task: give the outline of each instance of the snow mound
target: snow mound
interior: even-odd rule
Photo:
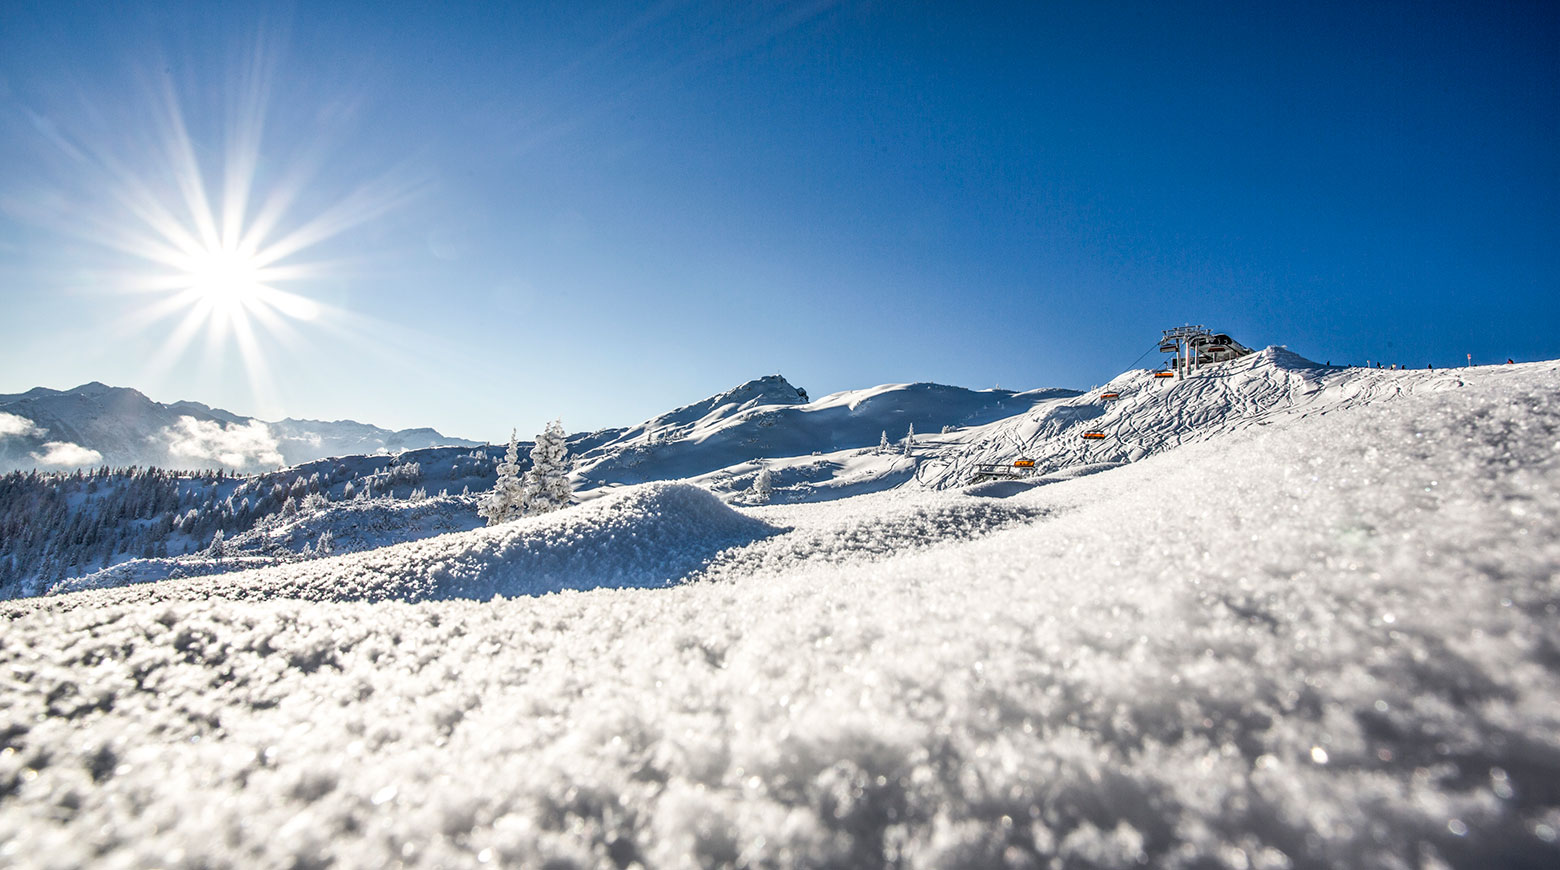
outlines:
[[[1046,518],[1053,510],[1030,504],[937,494],[884,492],[810,505],[790,505],[761,512],[765,518],[790,526],[786,532],[722,552],[700,576],[704,579],[740,580],[756,575],[778,573],[829,564],[865,564],[936,547],[963,544],[1005,528]]]
[[[985,498],[1007,498],[1027,492],[1041,484],[1036,480],[993,480],[964,487],[963,492],[968,495]]]
[[[297,598],[319,601],[481,599],[598,588],[662,587],[679,582],[707,566],[722,551],[781,531],[775,527],[734,510],[706,490],[686,484],[660,483],[633,488],[574,508],[463,533],[448,534],[358,553],[219,576],[171,581],[145,593],[151,599],[174,597]]]

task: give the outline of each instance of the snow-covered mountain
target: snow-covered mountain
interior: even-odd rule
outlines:
[[[577,476],[582,488],[701,477],[725,469],[740,468],[754,460],[819,455],[875,447],[885,435],[897,445],[912,428],[921,434],[978,426],[1031,409],[1035,404],[1080,395],[1074,390],[1046,389],[1019,393],[1000,389],[974,390],[931,383],[893,384],[836,393],[812,400],[778,374],[744,383],[726,392],[633,426],[582,452],[577,458]]]
[[[267,470],[326,457],[398,451],[440,445],[475,446],[477,442],[447,437],[428,427],[394,431],[352,421],[283,420],[267,422],[189,401],[159,403],[135,390],[93,382],[65,391],[39,387],[20,394],[0,395],[0,471],[19,469],[57,470],[104,465],[119,467],[134,465],[181,469]]]
[[[18,866],[645,866],[1396,868],[1552,867],[1560,857],[1560,542],[1560,362],[1430,372],[1324,368],[1273,349],[1174,381],[1130,371],[1101,391],[1050,398],[888,451],[847,439],[818,454],[752,457],[777,478],[776,504],[744,506],[730,444],[765,448],[771,412],[804,429],[833,405],[788,400],[778,384],[630,431],[578,439],[586,503],[498,526],[436,533],[441,511],[471,510],[469,497],[336,501],[365,472],[394,494],[409,456],[352,459],[317,484],[330,503],[243,538],[259,568],[6,602],[0,658],[0,841]],[[421,538],[328,557],[264,555],[350,521],[371,544],[378,528]],[[636,447],[688,442],[629,469],[708,469],[695,478],[630,486],[586,475]],[[816,503],[825,482],[869,477],[897,484],[879,491]],[[971,484],[985,466],[1035,461],[1022,478]],[[448,467],[439,448],[420,453],[424,475]],[[700,432],[723,453],[694,462]]]
[[[356,552],[478,526],[472,494],[490,489],[503,446],[427,447],[393,455],[373,454],[314,460],[243,480],[190,481],[100,480],[68,485],[70,492],[38,494],[47,503],[73,503],[84,531],[72,550],[29,535],[0,547],[0,596],[155,581],[164,578],[214,574],[293,562],[328,531],[336,553]],[[887,385],[835,394],[813,401],[779,375],[757,379],[631,427],[572,435],[567,446],[576,459],[575,489],[588,501],[641,481],[689,479],[729,500],[741,501],[759,467],[771,467],[784,485],[777,501],[821,501],[892,488],[910,479],[916,460],[876,450],[886,432],[898,443],[911,426],[922,432],[958,431],[1079,394],[1072,390],[978,391],[927,383]],[[94,517],[106,510],[120,518],[123,503],[164,505],[163,514],[133,514],[117,520]],[[218,529],[227,536],[225,559],[208,559],[205,546]],[[0,502],[0,525],[21,521],[5,502]],[[34,482],[33,487],[68,486]],[[529,446],[522,443],[522,466]],[[121,490],[138,487],[133,497]]]

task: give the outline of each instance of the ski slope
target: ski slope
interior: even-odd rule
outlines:
[[[1281,347],[1274,347],[1236,360],[1205,366],[1186,377],[1156,378],[1152,370],[1133,370],[1077,397],[1043,403],[1028,412],[975,430],[918,468],[917,483],[935,489],[965,486],[986,466],[1012,466],[1013,461],[1026,458],[1036,463],[1029,475],[1038,478],[1085,469],[1094,471],[1136,460],[1179,446],[1245,429],[1397,398],[1407,394],[1461,387],[1463,370],[1415,371],[1323,366]],[[1099,440],[1084,439],[1086,431],[1102,434]]]
[[[1289,399],[1254,405],[1270,426],[1221,421],[1124,467],[1016,490],[890,491],[827,503],[735,508],[676,484],[629,488],[556,515],[262,571],[6,602],[0,661],[0,860],[11,866],[487,866],[1308,867],[1551,867],[1560,851],[1560,365],[1545,363],[1432,375],[1358,372],[1334,382],[1297,372]],[[483,600],[488,580],[582,554],[564,573],[635,563],[633,539],[656,533],[688,542],[673,569],[695,582]],[[451,582],[442,601],[416,578]],[[1352,396],[1306,398],[1305,383]]]

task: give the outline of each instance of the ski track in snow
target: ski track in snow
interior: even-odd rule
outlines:
[[[1560,366],[1548,364],[1420,376],[1399,396],[1388,376],[1311,385],[1301,373],[1282,389],[1359,392],[1274,418],[1285,425],[1241,427],[1123,467],[988,500],[955,493],[889,493],[827,504],[734,511],[683,486],[648,487],[551,517],[278,569],[9,602],[0,650],[0,863],[16,866],[322,867],[435,866],[1246,867],[1554,867],[1560,852]],[[718,525],[716,549],[686,538],[697,558],[670,567],[712,579],[660,589],[609,589],[487,601],[368,602],[325,581],[414,597],[428,590],[406,580],[456,539],[475,560],[470,593],[518,553],[534,567],[571,549],[547,547],[590,525],[677,536],[654,519]],[[231,597],[284,582],[318,591],[322,600]],[[578,541],[615,564],[633,565],[632,552]],[[1274,407],[1247,394],[1248,414]]]
[[[1030,412],[980,428],[962,444],[943,452],[918,468],[917,481],[928,489],[947,489],[967,485],[981,465],[1009,465],[1020,457],[1035,461],[1035,474],[1040,477],[1089,465],[1120,464],[1180,446],[1256,426],[1270,425],[1422,392],[1436,392],[1462,385],[1461,370],[1423,371],[1389,370],[1323,366],[1305,359],[1279,346],[1240,359],[1203,367],[1190,377],[1158,380],[1149,369],[1129,372],[1081,396],[1042,403]],[[1099,431],[1106,437],[1095,442],[1082,439],[1085,431]],[[1106,392],[1119,393],[1118,400],[1100,398]]]

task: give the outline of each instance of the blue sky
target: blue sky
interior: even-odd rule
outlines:
[[[1316,360],[1451,364],[1560,357],[1560,8],[1557,4],[931,3],[396,4],[60,3],[0,5],[0,393],[97,380],[269,417],[349,418],[496,440],[560,416],[570,431],[625,424],[776,371],[814,394],[887,382],[929,380],[975,387],[1090,386],[1126,369],[1171,324],[1205,323],[1252,345],[1283,344]],[[145,204],[158,202],[176,224],[192,177],[220,215],[228,176],[252,181],[239,224],[250,227],[270,195],[291,191],[267,241],[316,227],[271,286],[318,313],[253,318],[249,353],[207,321],[183,327],[178,269],[134,249],[160,233]],[[227,157],[242,142],[254,144],[248,163]]]

